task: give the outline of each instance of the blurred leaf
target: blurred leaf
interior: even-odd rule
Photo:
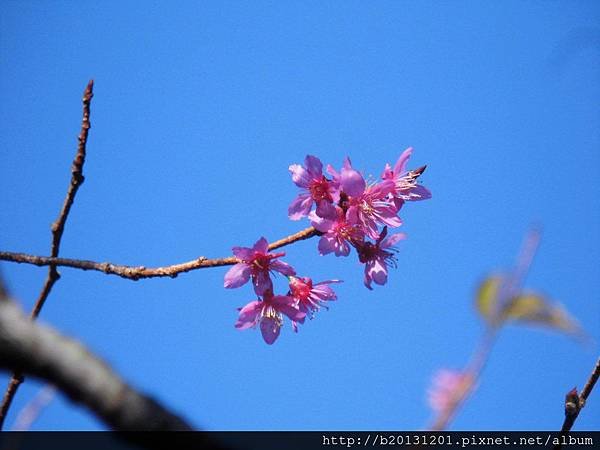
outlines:
[[[562,305],[553,302],[541,295],[533,293],[523,293],[510,301],[504,312],[504,317],[509,320],[516,320],[546,326],[566,333],[578,335],[584,335],[584,332],[578,323],[566,310]]]
[[[503,306],[498,304],[502,285],[503,277],[495,275],[487,278],[482,282],[477,292],[476,305],[478,311],[489,324],[499,325],[508,321],[514,321],[545,326],[552,329],[585,338],[585,333],[576,320],[558,303],[553,302],[539,294],[528,292],[523,292],[509,301]]]
[[[476,306],[478,311],[487,322],[496,322],[495,318],[497,305],[498,296],[502,281],[502,276],[490,276],[483,281],[479,287],[476,298]]]

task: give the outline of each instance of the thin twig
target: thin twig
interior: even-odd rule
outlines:
[[[71,179],[63,205],[56,220],[51,226],[52,235],[51,250],[51,257],[57,257],[59,252],[61,240],[63,234],[66,221],[78,190],[84,181],[83,166],[85,161],[87,140],[90,127],[90,105],[93,94],[93,80],[90,80],[83,94],[83,113],[81,129],[78,139],[78,148],[71,169]],[[49,264],[49,270],[42,289],[29,316],[35,320],[38,316],[55,283],[60,277],[56,264]],[[8,385],[0,409],[0,430],[2,429],[8,411],[15,395],[20,385],[24,380],[23,375],[15,371]]]
[[[482,373],[488,361],[499,331],[499,323],[495,320],[488,322],[477,347],[465,371],[465,380],[453,393],[448,406],[441,411],[428,428],[433,431],[445,430],[477,386]],[[510,277],[502,283],[498,292],[496,315],[502,314],[503,309],[507,308],[521,289],[539,245],[541,234],[539,228],[532,228],[526,237],[524,241],[515,265]]]
[[[90,127],[90,106],[93,95],[93,80],[90,80],[83,94],[83,113],[81,129],[78,139],[78,148],[71,169],[72,176],[63,205],[56,220],[51,227],[52,235],[51,252],[50,257],[57,257],[59,252],[61,240],[64,230],[65,224],[76,194],[79,188],[84,182],[83,167],[85,161],[87,140]],[[60,277],[56,266],[51,263],[46,281],[38,299],[35,304],[30,316],[35,319],[39,314],[47,297],[51,290],[53,285]]]
[[[567,393],[565,401],[565,418],[561,430],[560,435],[566,435],[572,428],[594,387],[600,375],[600,359],[599,357],[592,372],[580,394],[578,395],[575,388]],[[554,446],[554,450],[560,450],[562,446],[560,443]]]
[[[175,278],[178,274],[200,269],[214,267],[233,265],[239,262],[235,256],[209,259],[202,256],[190,261],[163,267],[149,268],[142,266],[132,266],[120,265],[107,262],[101,262],[55,257],[49,257],[9,252],[0,252],[0,260],[44,266],[58,266],[74,268],[84,270],[94,270],[132,280],[136,280],[148,278],[167,277]],[[309,227],[296,233],[271,243],[268,248],[272,250],[286,246],[298,241],[307,239],[320,234],[315,228]]]
[[[580,395],[580,399],[584,402],[580,407],[583,407],[588,398],[592,391],[596,383],[600,376],[600,357],[596,363],[595,367],[585,385]]]
[[[430,431],[441,431],[448,427],[448,426],[464,405],[466,401],[473,392],[478,384],[482,372],[488,360],[495,341],[497,336],[498,329],[493,326],[487,326],[485,331],[479,342],[477,349],[474,353],[471,360],[464,373],[465,377],[463,381],[452,395],[449,405],[442,411],[437,416],[429,427]]]

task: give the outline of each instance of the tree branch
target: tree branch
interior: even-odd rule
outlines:
[[[51,226],[52,237],[51,248],[51,257],[57,257],[66,221],[78,189],[84,181],[83,166],[85,161],[87,140],[90,127],[90,106],[93,95],[93,80],[90,80],[83,94],[83,109],[81,129],[78,139],[78,148],[71,169],[72,176],[63,205],[56,220]],[[60,277],[56,264],[50,264],[47,276],[41,291],[29,316],[33,319],[37,318],[54,284]],[[0,431],[3,427],[4,421],[13,399],[20,385],[24,380],[22,374],[14,372],[7,387],[0,409]]]
[[[580,394],[577,394],[576,388],[573,389],[566,394],[565,405],[565,418],[561,430],[560,435],[566,435],[571,430],[582,408],[583,408],[597,381],[600,376],[600,359],[599,357],[592,372]],[[554,448],[554,450],[560,450],[563,446],[559,443]]]
[[[0,367],[44,379],[58,387],[75,402],[85,405],[110,427],[116,430],[188,430],[192,429],[185,421],[167,410],[154,400],[138,392],[123,382],[105,363],[94,356],[78,342],[62,336],[52,329],[38,325],[25,316],[13,302],[5,299],[0,301]]]
[[[51,252],[50,257],[57,257],[59,252],[61,240],[63,234],[66,221],[78,190],[84,181],[83,170],[83,166],[85,161],[87,140],[90,127],[90,106],[93,95],[93,80],[90,80],[83,94],[83,113],[81,129],[78,139],[78,148],[71,169],[72,176],[63,205],[56,220],[51,226],[52,235]],[[31,318],[36,318],[39,314],[47,297],[51,290],[53,285],[60,277],[55,264],[50,264],[47,278],[39,297],[35,304],[31,314]]]
[[[228,257],[209,259],[202,256],[190,261],[163,267],[149,268],[142,266],[132,266],[120,265],[107,262],[97,262],[86,260],[31,255],[22,253],[0,252],[0,260],[13,262],[52,267],[59,266],[87,270],[99,271],[109,275],[116,275],[126,279],[135,280],[148,278],[167,277],[175,278],[182,273],[205,268],[233,265],[239,262],[236,257]],[[296,233],[271,243],[268,248],[272,250],[286,246],[298,241],[307,239],[321,234],[315,228],[309,227]]]

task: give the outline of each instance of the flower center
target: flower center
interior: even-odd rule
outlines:
[[[258,254],[260,255],[256,255],[252,263],[257,268],[260,270],[267,270],[269,266],[269,262],[271,258],[270,259],[269,255],[263,254]]]
[[[270,260],[278,258],[285,255],[285,252],[275,253],[266,253],[268,254],[256,252],[250,261],[246,262],[252,265],[259,270],[269,270]]]
[[[329,192],[329,183],[325,177],[323,176],[321,180],[313,180],[310,184],[309,189],[311,196],[315,201],[326,200],[332,201],[332,198]]]
[[[365,263],[374,259],[377,254],[379,249],[376,246],[369,242],[365,242],[363,246],[359,250],[359,259],[361,263]]]
[[[312,288],[312,281],[306,282],[295,277],[290,283],[290,287],[291,291],[293,297],[302,301],[304,301],[308,299],[310,295]]]
[[[265,318],[273,320],[277,327],[281,327],[283,324],[283,318],[281,313],[280,313],[271,306],[267,306],[263,311],[262,315],[264,319]]]
[[[370,215],[374,212],[374,208],[373,207],[370,203],[365,200],[363,200],[360,205],[360,210],[366,215]]]

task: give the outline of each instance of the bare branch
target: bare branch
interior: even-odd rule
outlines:
[[[580,395],[580,400],[583,404],[580,406],[583,407],[588,398],[592,391],[596,383],[600,376],[600,357],[596,363],[595,367],[585,385]]]
[[[573,389],[566,394],[565,405],[565,417],[560,434],[563,435],[567,434],[572,428],[580,412],[584,406],[596,383],[600,375],[600,359],[599,357],[592,372],[580,394],[577,394],[576,388]],[[560,450],[563,446],[559,443],[554,448],[554,450]]]
[[[154,400],[141,394],[125,383],[112,371],[108,365],[93,355],[78,342],[62,336],[52,329],[36,324],[26,317],[14,303],[5,299],[0,301],[0,367],[44,379],[58,387],[74,401],[87,407],[112,429],[119,430],[191,430],[190,426],[182,419],[167,410]]]
[[[65,224],[76,194],[79,188],[84,181],[83,170],[83,166],[85,161],[87,140],[90,127],[90,106],[93,95],[93,80],[90,80],[83,94],[83,113],[81,129],[78,139],[78,149],[72,164],[71,171],[72,175],[65,199],[60,212],[56,220],[51,227],[52,234],[51,253],[50,257],[58,257],[61,240],[64,230]],[[31,313],[31,318],[36,318],[39,314],[47,297],[50,292],[53,285],[60,277],[58,272],[56,266],[51,264],[49,268],[49,273],[41,293]]]
[[[83,94],[83,113],[81,129],[78,139],[78,148],[71,169],[72,176],[63,205],[56,220],[51,227],[52,234],[51,251],[51,257],[57,257],[66,221],[78,189],[84,181],[83,166],[85,161],[87,140],[90,127],[90,106],[93,95],[93,80],[90,80]],[[33,319],[37,318],[54,284],[60,277],[56,264],[50,264],[47,276],[42,289],[35,303],[30,316]],[[8,385],[0,409],[0,430],[2,429],[7,412],[20,385],[24,380],[20,373],[14,372]]]
[[[130,266],[113,264],[108,262],[101,262],[55,257],[49,257],[9,252],[0,252],[0,260],[44,266],[58,266],[69,267],[78,269],[99,271],[111,275],[116,275],[127,279],[136,280],[148,278],[167,277],[175,278],[182,273],[206,268],[233,265],[239,262],[236,257],[229,257],[209,259],[202,256],[190,261],[163,267],[149,268],[142,266]],[[320,234],[315,228],[310,227],[274,242],[269,245],[269,249],[272,250],[286,246],[298,241],[307,239]]]

